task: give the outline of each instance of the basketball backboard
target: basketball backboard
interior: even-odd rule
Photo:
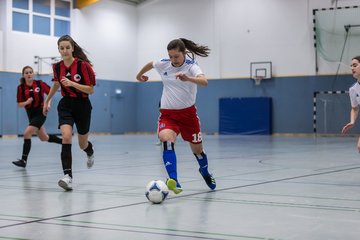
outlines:
[[[251,62],[250,65],[250,78],[254,80],[257,86],[258,85],[259,85],[261,80],[266,79],[271,79],[272,77],[272,62],[268,61],[264,61],[260,62]]]

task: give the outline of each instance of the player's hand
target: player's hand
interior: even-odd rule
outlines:
[[[26,101],[27,104],[31,104],[33,102],[33,98],[31,97],[29,97]]]
[[[149,77],[144,75],[140,75],[142,76],[137,76],[137,80],[141,82],[145,82],[148,81]]]
[[[43,115],[46,116],[48,115],[46,114],[50,111],[51,105],[50,107],[50,103],[44,103],[43,110]]]
[[[343,127],[342,132],[343,134],[348,132],[348,130],[352,128],[353,126],[354,128],[354,123],[351,122],[347,124]]]
[[[72,87],[74,82],[73,82],[67,78],[65,77],[63,77],[60,82],[63,83],[61,84],[67,87]]]
[[[183,72],[179,72],[175,74],[176,78],[176,79],[180,79],[182,81],[189,81],[190,78],[184,73]]]

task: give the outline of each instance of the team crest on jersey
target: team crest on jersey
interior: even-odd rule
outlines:
[[[159,125],[159,129],[161,129],[165,127],[165,123],[163,123]]]
[[[34,89],[36,93],[40,92],[40,88],[38,87],[37,87]]]
[[[74,76],[74,80],[77,82],[79,82],[81,79],[81,75],[79,74],[75,74]]]

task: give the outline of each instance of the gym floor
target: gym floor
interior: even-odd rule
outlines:
[[[56,184],[63,175],[60,160],[60,145],[40,142],[37,137],[32,139],[32,148],[26,170],[17,167],[10,163],[20,157],[23,138],[0,138],[0,184],[1,196],[0,219],[0,239],[84,239],[88,240],[127,239],[145,240],[156,239],[209,239],[326,240],[334,239],[349,240],[360,238],[360,156],[356,148],[357,137],[230,136],[204,135],[204,146],[209,158],[209,167],[217,181],[217,190],[210,191],[198,172],[198,165],[187,144],[180,137],[175,147],[178,159],[178,177],[184,191],[178,195],[172,194],[161,204],[150,204],[144,195],[145,187],[150,180],[157,179],[166,180],[167,176],[162,163],[160,147],[156,145],[156,135],[92,135],[90,139],[95,147],[95,163],[92,169],[87,169],[85,154],[79,149],[75,135],[72,149],[73,155],[73,191],[66,192]]]

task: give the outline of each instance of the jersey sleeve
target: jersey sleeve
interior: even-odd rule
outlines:
[[[358,106],[358,103],[356,97],[357,99],[357,94],[355,90],[356,89],[350,88],[349,90],[349,94],[350,98],[351,106],[354,108]]]
[[[52,65],[53,71],[53,76],[52,81],[57,81],[57,82],[59,81],[58,76],[57,70],[58,71],[59,71],[59,67],[58,64],[60,63],[56,63]]]
[[[50,86],[46,83],[40,80],[41,85],[41,89],[42,88],[44,93],[47,94],[48,94],[50,90]]]
[[[196,77],[196,76],[204,74],[203,72],[197,63],[194,63],[190,69],[191,74]]]
[[[20,84],[17,88],[17,103],[24,102],[24,100],[25,102],[24,97],[21,90],[21,86]]]
[[[171,60],[167,59],[160,59],[162,60],[157,60],[153,61],[153,66],[156,71],[161,75],[162,71],[165,69],[168,64],[168,62]]]
[[[81,67],[84,79],[84,83],[85,85],[94,86],[96,85],[96,80],[95,73],[92,67],[88,62],[84,61],[83,60]]]

